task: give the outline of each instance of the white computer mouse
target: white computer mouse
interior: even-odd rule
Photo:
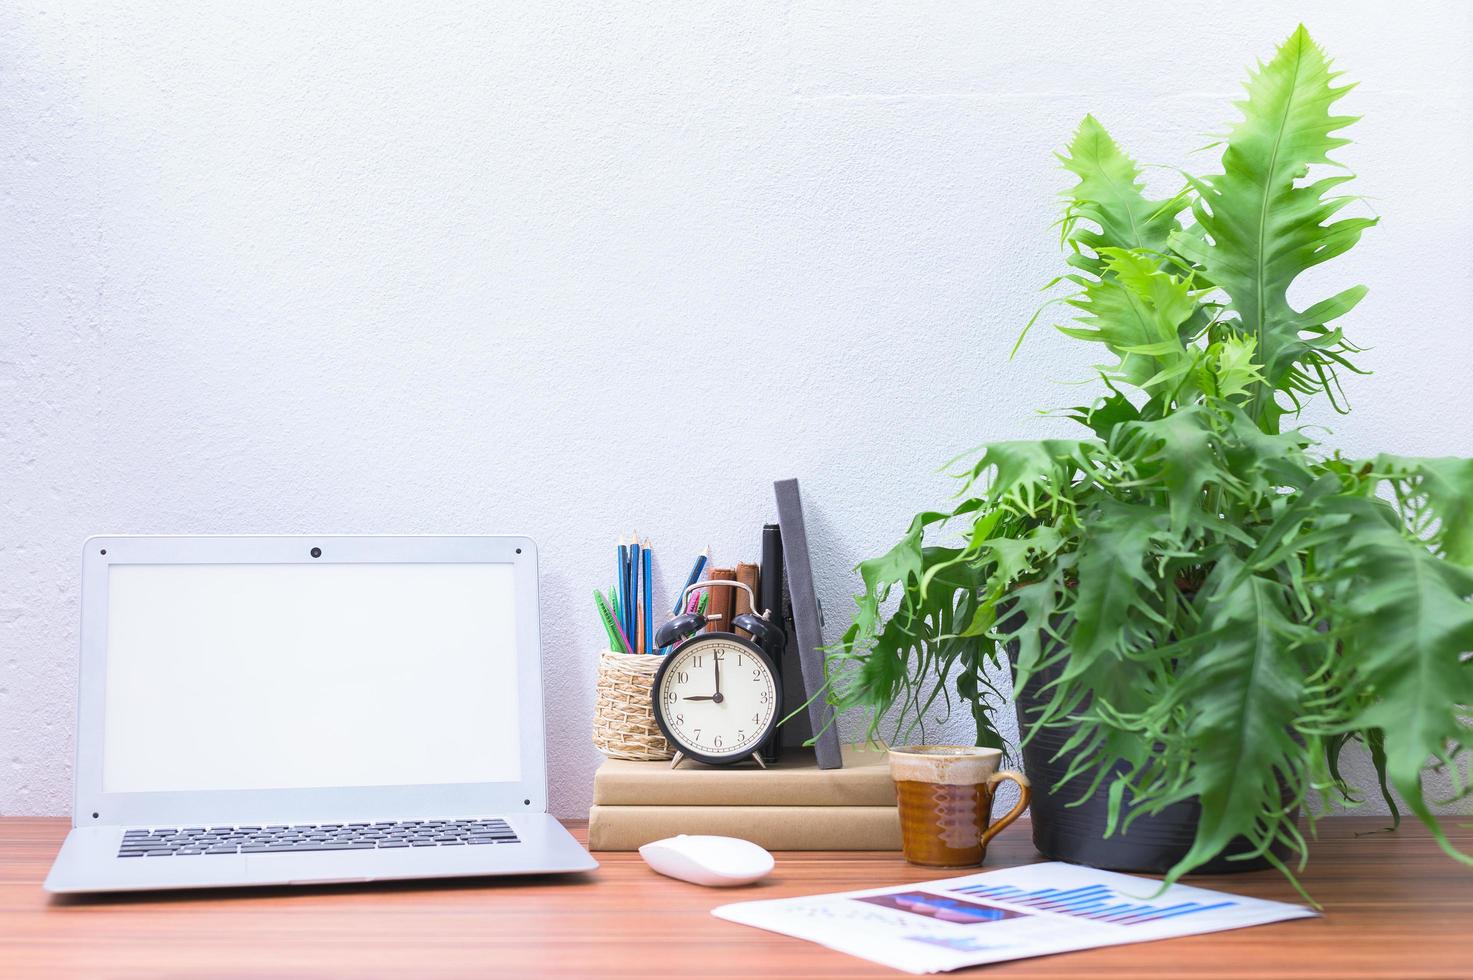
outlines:
[[[638,851],[653,870],[664,875],[704,886],[723,887],[742,885],[761,879],[772,871],[775,861],[770,853],[754,843],[739,838],[699,835],[679,835],[643,845]]]

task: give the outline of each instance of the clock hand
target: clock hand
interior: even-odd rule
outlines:
[[[687,696],[682,698],[682,700],[689,701],[711,701],[715,700],[715,696]]]
[[[714,655],[715,679],[715,691],[714,700],[718,701],[722,701],[721,684],[721,659],[719,655]]]

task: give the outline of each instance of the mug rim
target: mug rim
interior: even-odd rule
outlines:
[[[976,759],[994,757],[1001,758],[1004,752],[1000,748],[969,745],[937,743],[929,743],[888,748],[890,753],[916,758],[938,759],[947,757]]]

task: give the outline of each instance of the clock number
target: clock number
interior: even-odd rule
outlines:
[[[664,694],[664,700],[666,704],[674,704],[676,700],[676,693],[672,690],[666,690]]]
[[[684,718],[683,714],[677,714],[675,720],[678,725],[684,725]]]
[[[743,655],[740,653],[738,653],[737,662],[738,667],[742,666],[744,662],[743,659]]]
[[[700,654],[695,654],[692,658],[692,666],[699,669],[703,664],[703,656]]]
[[[699,741],[701,731],[700,727],[699,728],[694,729],[694,738]]]
[[[745,741],[745,734],[744,730],[738,730],[738,741],[740,742]]]
[[[771,701],[771,692],[765,689],[759,693],[759,703],[763,705],[769,704]]]
[[[761,725],[760,718],[760,713],[758,714],[754,714],[753,723],[755,725]]]
[[[718,735],[714,737],[714,746],[717,748],[721,748],[723,744],[722,737]]]
[[[676,680],[677,684],[685,684],[689,683],[689,679],[688,672],[684,671],[678,671],[677,673]]]
[[[713,654],[713,660],[719,663],[724,661],[724,651],[717,650]]]
[[[753,668],[753,675],[752,679],[755,681],[762,681],[762,672],[760,668]]]

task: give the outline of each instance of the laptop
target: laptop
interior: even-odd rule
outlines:
[[[586,871],[598,864],[547,811],[536,547],[527,537],[176,537],[108,536],[88,539],[83,556],[80,678],[73,825],[44,885],[52,893],[271,885]]]

